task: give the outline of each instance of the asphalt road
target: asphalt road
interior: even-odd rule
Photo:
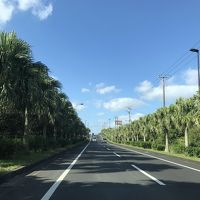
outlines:
[[[39,165],[31,172],[17,176],[6,183],[0,185],[0,200],[36,200],[40,199],[45,200],[49,199],[54,200],[77,200],[81,199],[92,200],[147,200],[200,200],[200,165],[199,163],[143,151],[132,151],[125,149],[99,141],[90,143],[87,147],[82,146],[74,149],[59,157],[47,163]]]

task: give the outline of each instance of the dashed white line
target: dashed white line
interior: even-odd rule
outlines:
[[[154,177],[141,169],[138,167],[134,165],[130,165],[133,167],[148,177],[159,184],[159,185],[163,185],[164,187],[165,184]]]
[[[125,148],[121,147],[117,147],[119,146],[116,147],[129,151],[133,151],[132,152],[140,154],[146,156],[156,159],[169,163],[179,166],[185,168],[195,171],[200,172],[200,170],[192,167],[190,167],[186,165],[181,164],[171,161],[164,159],[159,157],[144,153],[139,152],[135,150]],[[114,146],[116,146],[115,144]]]
[[[114,152],[112,153],[114,154],[118,157],[122,157],[120,155]]]
[[[67,175],[78,160],[83,153],[90,143],[89,142],[86,146],[81,152],[70,165],[61,175],[56,181],[50,188],[42,198],[41,200],[49,200],[57,188],[63,180]]]
[[[34,171],[29,174],[25,176],[35,176],[41,172],[39,171]]]

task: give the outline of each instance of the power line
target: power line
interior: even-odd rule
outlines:
[[[167,71],[160,74],[170,74],[170,76],[172,76],[178,72],[179,71],[180,71],[184,64],[184,66],[185,66],[191,62],[193,60],[192,53],[188,51],[187,51],[181,56],[171,65],[170,66],[170,67],[166,70]],[[200,40],[199,40],[192,45],[192,46],[198,48],[200,48]],[[157,76],[154,81],[152,83],[153,85],[157,85],[159,82],[157,78]]]

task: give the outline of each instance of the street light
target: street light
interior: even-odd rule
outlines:
[[[192,52],[198,53],[197,54],[197,60],[198,74],[198,92],[200,95],[200,72],[199,59],[199,49],[197,49],[193,48],[189,50]]]

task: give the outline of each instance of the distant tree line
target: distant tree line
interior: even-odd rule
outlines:
[[[89,131],[85,126],[78,116],[67,96],[61,91],[61,86],[60,82],[49,75],[49,68],[41,62],[34,62],[30,45],[26,42],[18,38],[14,32],[8,33],[4,32],[0,32],[0,157],[8,157],[21,149],[29,151],[32,150],[38,151],[44,149],[57,147],[87,139]]]
[[[191,98],[187,99],[181,98],[177,100],[175,104],[173,104],[168,107],[160,108],[155,113],[149,114],[134,121],[130,124],[124,125],[117,128],[113,128],[103,129],[101,132],[102,136],[113,142],[120,143],[129,144],[145,148],[149,148],[166,151],[166,152],[183,153],[192,156],[200,157],[200,95],[196,94]]]

